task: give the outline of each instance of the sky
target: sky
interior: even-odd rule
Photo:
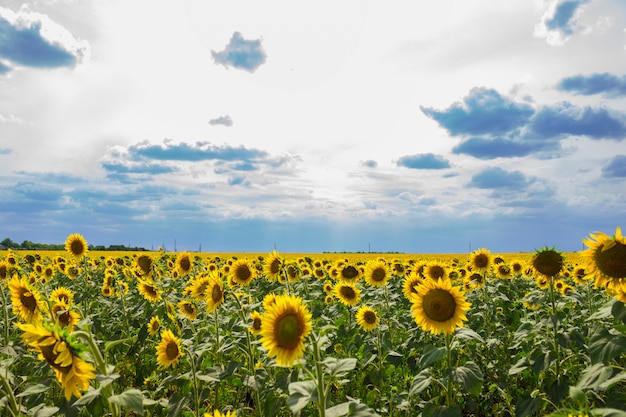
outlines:
[[[466,253],[483,247],[493,252],[531,252],[547,246],[568,252],[584,249],[581,240],[597,230],[612,235],[626,216],[626,3],[622,0],[442,0],[435,2],[358,0],[301,2],[277,0],[34,0],[3,0],[0,11],[0,239],[60,244],[72,233],[81,233],[90,245],[120,244],[179,251],[254,252],[397,251],[407,253]]]

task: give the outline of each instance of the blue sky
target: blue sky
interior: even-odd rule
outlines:
[[[91,245],[117,244],[183,250],[264,252],[385,251],[416,253],[464,253],[483,246],[494,252],[531,251],[548,245],[567,251],[582,249],[581,239],[596,230],[612,234],[626,215],[626,5],[622,0],[510,0],[506,2],[450,0],[436,2],[347,0],[310,2],[233,0],[228,2],[140,0],[5,0],[0,12],[0,237],[57,244],[73,233],[82,233]]]

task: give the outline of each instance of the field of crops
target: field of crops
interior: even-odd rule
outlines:
[[[468,254],[434,255],[347,253],[318,254],[246,253],[89,252],[84,238],[76,233],[68,237],[65,252],[0,251],[0,414],[8,416],[229,416],[490,416],[626,416],[626,241],[618,228],[613,236],[597,233],[586,238],[587,251],[565,254],[552,247],[531,253],[497,254],[483,248]]]

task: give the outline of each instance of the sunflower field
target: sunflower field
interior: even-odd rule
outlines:
[[[587,250],[568,254],[547,246],[532,253],[494,254],[485,247],[464,255],[235,253],[231,254],[147,252],[92,252],[81,234],[70,234],[63,252],[0,251],[0,414],[4,416],[288,416],[564,416],[626,416],[626,241],[619,226],[612,237],[598,231],[583,239]]]

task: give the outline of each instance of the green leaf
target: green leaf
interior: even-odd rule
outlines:
[[[581,389],[595,389],[599,385],[604,382],[612,376],[613,370],[610,366],[606,366],[602,363],[598,363],[583,370],[576,386]]]
[[[24,391],[17,395],[16,394],[16,398],[23,397],[44,392],[50,389],[51,388],[47,385],[39,384],[34,384],[36,385],[31,385],[27,387]]]
[[[626,411],[610,408],[597,408],[592,410],[594,415],[600,415],[604,417],[626,417]]]
[[[413,395],[418,394],[424,390],[430,385],[432,381],[432,377],[429,376],[430,372],[430,367],[422,370],[419,374],[414,377],[411,387],[408,394]]]
[[[436,347],[432,345],[428,345],[424,350],[424,352],[420,360],[420,364],[422,368],[423,368],[429,365],[442,359],[446,356],[446,347]]]
[[[111,403],[116,404],[129,409],[139,414],[139,415],[143,415],[143,396],[142,392],[135,388],[131,388],[118,395],[114,395],[108,398],[108,401]]]
[[[583,390],[580,388],[576,386],[570,386],[569,389],[569,396],[572,400],[573,402],[576,406],[581,408],[585,406],[587,402],[586,396]]]
[[[42,404],[38,407],[40,408],[31,409],[29,410],[29,414],[30,414],[34,417],[49,417],[57,415],[58,411],[59,411],[59,407],[49,407]]]
[[[598,391],[603,391],[607,390],[610,386],[618,382],[625,381],[626,381],[626,371],[622,371],[613,377],[601,383],[596,387]]]
[[[472,361],[468,361],[465,365],[453,369],[453,375],[455,380],[462,386],[465,391],[475,395],[479,395],[481,391],[482,387],[483,375],[478,365]]]
[[[528,361],[527,357],[523,357],[518,360],[516,364],[511,367],[508,372],[508,375],[515,375],[522,372],[526,369],[528,368]]]
[[[289,384],[289,396],[287,399],[287,403],[291,410],[291,411],[295,413],[301,410],[312,400],[317,398],[317,388],[315,382],[311,380],[295,382]]]
[[[189,398],[186,396],[181,396],[177,393],[174,393],[167,406],[168,412],[168,417],[176,417],[180,415],[186,406],[189,402]]]
[[[323,362],[324,367],[328,374],[332,377],[339,377],[343,376],[355,368],[357,363],[357,358],[352,358],[338,359],[331,357],[326,357]]]
[[[516,417],[525,417],[530,415],[534,413],[540,409],[544,405],[544,400],[540,397],[531,398],[529,395],[518,400],[516,404]]]
[[[598,362],[606,363],[612,359],[617,357],[626,351],[626,337],[621,335],[617,336],[607,334],[606,336],[598,338],[589,347],[589,354],[593,363],[600,363]]]
[[[455,333],[455,337],[460,339],[463,340],[476,340],[482,342],[484,342],[484,340],[478,333],[473,330],[472,329],[463,327],[464,328],[457,328]]]
[[[622,301],[616,300],[612,306],[611,310],[611,314],[617,319],[622,321],[625,325],[626,323],[626,307]]]
[[[350,402],[346,402],[339,404],[325,410],[325,413],[326,417],[337,417],[344,416],[348,414],[350,410]]]
[[[458,405],[454,405],[450,407],[442,406],[435,406],[431,403],[428,403],[424,408],[422,415],[425,417],[461,417],[462,415],[461,409]]]
[[[89,404],[101,395],[101,388],[95,389],[91,387],[89,387],[88,392],[84,393],[82,397],[76,400],[76,401],[72,404],[76,406],[81,405],[85,405]]]

